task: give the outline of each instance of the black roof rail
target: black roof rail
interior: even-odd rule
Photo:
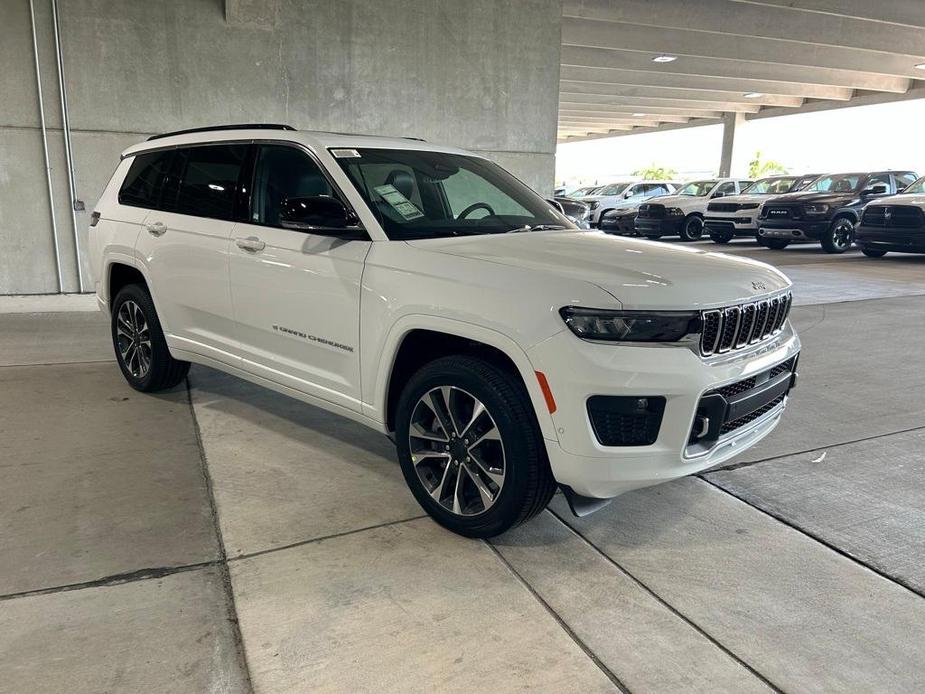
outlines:
[[[147,141],[155,140],[172,136],[195,133],[215,131],[237,130],[242,129],[255,129],[278,130],[292,131],[297,130],[293,127],[285,124],[277,124],[260,123],[256,124],[234,124],[207,126],[164,133],[153,135],[147,138]]]

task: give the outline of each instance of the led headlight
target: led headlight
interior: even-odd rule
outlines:
[[[803,210],[804,214],[809,215],[821,215],[827,213],[830,209],[829,205],[821,203],[814,204],[803,204]]]
[[[667,208],[666,213],[669,216],[682,216],[685,214],[681,208],[674,207],[670,207],[672,208]]]
[[[691,333],[699,331],[699,318],[696,312],[670,312],[622,311],[602,309],[591,309],[568,306],[560,309],[560,315],[573,333],[582,339],[602,341],[661,342],[674,342]]]

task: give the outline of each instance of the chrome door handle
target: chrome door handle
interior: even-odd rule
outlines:
[[[155,222],[151,223],[145,223],[144,226],[146,230],[152,235],[158,237],[163,235],[167,230],[166,225],[162,222]]]
[[[266,245],[263,241],[256,237],[249,237],[245,238],[238,238],[235,242],[238,247],[245,250],[255,252],[263,250]]]

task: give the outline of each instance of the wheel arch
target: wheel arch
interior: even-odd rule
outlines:
[[[441,317],[427,316],[407,316],[392,328],[381,353],[380,370],[377,376],[372,405],[364,405],[373,409],[368,414],[381,421],[386,431],[394,431],[395,406],[402,389],[416,369],[433,359],[450,354],[468,354],[481,357],[518,377],[528,394],[544,438],[555,439],[553,423],[533,367],[525,351],[509,337],[488,328]]]

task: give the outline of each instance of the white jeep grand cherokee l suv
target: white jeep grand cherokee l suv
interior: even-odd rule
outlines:
[[[98,302],[109,313],[117,362],[130,386],[146,393],[177,386],[193,361],[214,367],[355,420],[393,437],[403,473],[416,499],[438,522],[466,536],[494,536],[540,512],[559,485],[576,513],[584,514],[623,492],[705,470],[749,448],[777,426],[794,380],[800,343],[787,319],[791,284],[783,274],[760,262],[578,230],[550,204],[501,168],[478,155],[412,140],[295,131],[285,126],[226,126],[155,137],[126,150],[92,217],[90,236]]]
[[[695,241],[700,239],[704,232],[704,217],[710,200],[727,196],[737,195],[752,184],[751,180],[723,178],[693,181],[685,185],[674,195],[664,196],[651,203],[644,203],[639,206],[635,222],[636,234],[653,240],[666,236],[678,236],[684,241]]]

